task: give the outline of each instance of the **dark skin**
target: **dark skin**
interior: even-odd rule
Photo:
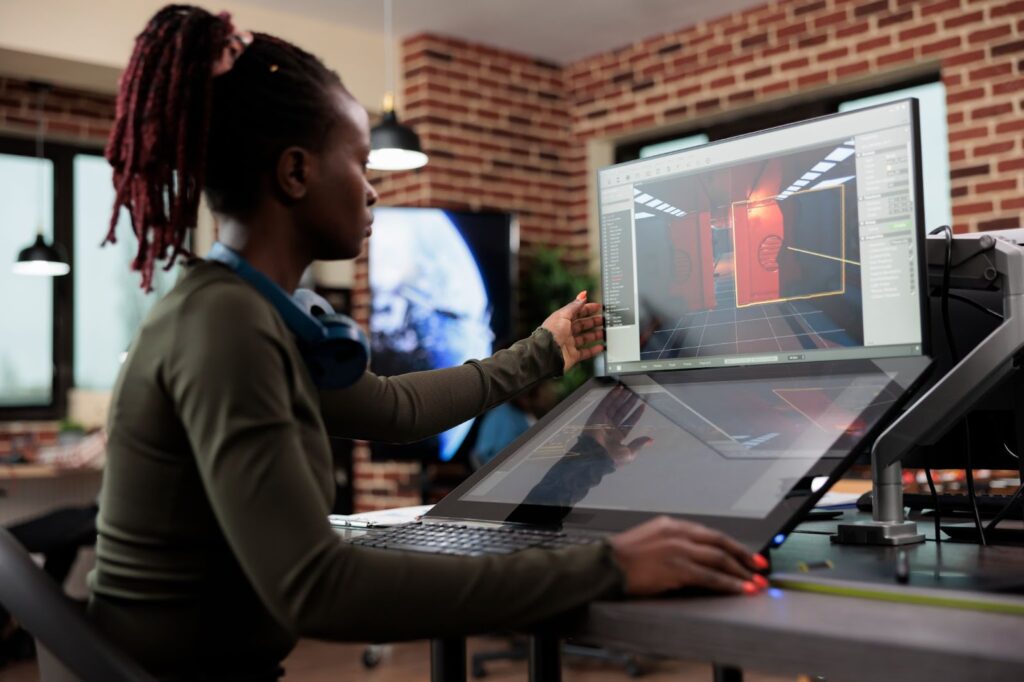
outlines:
[[[369,121],[366,111],[339,85],[331,94],[338,115],[322,150],[311,150],[296,146],[285,149],[278,158],[276,166],[263,176],[261,194],[253,211],[245,216],[218,214],[219,239],[287,291],[294,291],[304,270],[315,260],[353,259],[361,252],[363,241],[372,234],[373,208],[379,197],[365,175],[370,148]],[[767,583],[753,572],[767,564],[725,535],[696,524],[661,516],[611,538],[614,553],[625,576],[626,592],[641,595],[686,587],[702,587],[726,592],[755,593]],[[604,351],[600,304],[587,302],[584,291],[573,301],[550,315],[542,325],[551,332],[562,352],[565,370]]]

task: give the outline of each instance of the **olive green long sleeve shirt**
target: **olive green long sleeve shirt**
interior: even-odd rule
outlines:
[[[134,343],[115,388],[110,412],[107,462],[101,496],[96,568],[89,580],[93,593],[90,613],[102,630],[150,669],[168,677],[222,677],[244,670],[262,670],[282,659],[300,636],[361,641],[425,638],[524,626],[620,589],[622,578],[606,544],[550,552],[531,550],[504,557],[461,558],[388,552],[354,547],[341,541],[326,521],[335,493],[328,436],[410,442],[458,424],[561,369],[561,356],[550,334],[543,330],[488,359],[445,370],[385,378],[368,373],[348,389],[321,392],[313,385],[292,337],[272,305],[228,268],[201,261],[157,304]]]

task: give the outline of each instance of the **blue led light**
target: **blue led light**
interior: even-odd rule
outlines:
[[[786,539],[786,535],[782,533],[778,533],[780,534],[775,535],[771,543],[775,546],[779,546],[784,543],[785,539]]]

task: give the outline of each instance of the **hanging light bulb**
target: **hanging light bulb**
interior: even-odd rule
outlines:
[[[370,169],[390,171],[415,169],[426,165],[428,158],[421,148],[419,137],[410,127],[400,124],[394,109],[393,59],[392,55],[393,41],[392,0],[385,0],[385,31],[386,35],[385,52],[386,82],[389,87],[383,101],[381,122],[371,130],[371,150],[367,164]]]
[[[52,277],[66,275],[71,271],[66,251],[55,241],[51,246],[45,242],[43,231],[44,197],[44,171],[40,163],[38,188],[39,202],[39,212],[36,239],[32,244],[20,251],[12,270],[15,274]],[[43,157],[43,124],[42,105],[44,97],[50,88],[47,84],[34,84],[38,91],[37,108],[36,155],[40,161]]]

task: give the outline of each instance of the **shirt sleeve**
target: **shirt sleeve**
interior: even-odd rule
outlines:
[[[355,385],[345,389],[321,391],[321,408],[328,433],[342,437],[381,442],[414,442],[442,432],[478,415],[497,404],[506,400],[541,380],[559,374],[564,366],[561,352],[549,330],[538,328],[532,335],[482,361],[472,360],[458,367],[406,374],[394,377],[380,377],[368,371]]]
[[[344,544],[329,525],[327,503],[306,463],[299,425],[292,413],[291,396],[295,368],[282,336],[275,332],[272,315],[246,296],[229,292],[207,306],[186,306],[176,327],[175,351],[166,368],[166,386],[177,407],[197,462],[199,474],[217,520],[235,558],[269,612],[294,635],[339,640],[395,640],[467,634],[502,628],[520,628],[619,590],[623,580],[606,543],[554,551],[530,550],[503,557],[447,557],[387,552]],[[507,390],[480,377],[475,404],[483,404]],[[472,366],[459,371],[485,375]],[[435,420],[441,420],[440,411],[432,408]]]

